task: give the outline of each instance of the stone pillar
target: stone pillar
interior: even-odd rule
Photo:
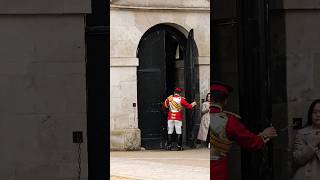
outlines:
[[[140,149],[141,141],[140,131],[138,128],[138,116],[137,106],[135,108],[133,104],[137,105],[137,78],[136,72],[138,64],[138,58],[111,58],[110,77],[110,91],[111,95],[110,100],[111,100],[110,105],[110,150],[135,150]]]

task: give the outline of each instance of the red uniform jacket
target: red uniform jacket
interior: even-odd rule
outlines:
[[[168,97],[163,104],[163,107],[167,109],[169,109],[168,116],[168,120],[182,120],[183,118],[182,110],[182,106],[183,106],[188,109],[192,109],[192,105],[187,102],[184,97],[182,97],[178,95],[172,95]]]
[[[241,147],[242,148],[249,150],[255,150],[262,149],[264,146],[264,142],[262,138],[254,134],[245,128],[245,127],[239,120],[236,116],[230,113],[227,113],[228,120],[227,121],[226,128],[226,132],[228,139],[237,142]],[[222,157],[221,159],[217,160],[211,160],[210,163],[210,179],[213,180],[229,180],[228,172],[227,168],[228,166],[227,157]],[[221,109],[217,108],[218,107],[214,107],[210,109],[210,113],[216,113],[221,112]]]

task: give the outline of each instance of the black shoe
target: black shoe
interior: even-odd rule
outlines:
[[[177,136],[178,143],[177,147],[177,151],[182,151],[183,150],[182,143],[182,136],[183,135],[179,134]]]
[[[173,135],[169,134],[168,133],[167,142],[166,150],[171,150],[171,136]]]
[[[178,145],[177,148],[176,152],[177,151],[183,151],[183,147]]]

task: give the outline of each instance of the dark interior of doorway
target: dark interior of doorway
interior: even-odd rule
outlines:
[[[179,86],[180,88],[182,83],[181,81],[185,78],[181,78],[181,69],[183,72],[183,67],[177,67],[178,63],[183,61],[183,56],[184,52],[183,49],[178,47],[179,44],[183,44],[186,42],[182,42],[186,39],[185,38],[181,38],[180,43],[179,40],[175,37],[178,36],[167,31],[165,38],[166,67],[166,97],[173,94],[174,88]],[[173,146],[177,141],[177,136],[175,130],[172,136],[173,142]],[[183,129],[183,139],[185,142],[187,132]],[[176,49],[179,48],[179,56],[177,56],[177,54]]]
[[[88,180],[109,179],[107,174],[109,154],[108,152],[109,136],[109,121],[106,119],[109,117],[108,113],[109,105],[108,107],[109,99],[108,87],[110,83],[108,75],[109,73],[109,43],[110,39],[109,34],[109,1],[101,0],[91,0],[92,13],[87,15],[86,20],[86,73],[87,95],[87,138],[88,160]]]
[[[165,52],[166,68],[166,94],[167,96],[173,93],[174,86],[175,88],[176,86],[176,81],[177,75],[175,72],[176,66],[175,61],[176,63],[176,50],[178,46],[179,42],[178,41],[174,35],[167,31],[165,31]],[[181,49],[178,50],[181,51]]]

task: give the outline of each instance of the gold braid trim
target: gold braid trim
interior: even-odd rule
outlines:
[[[227,111],[222,111],[228,114],[230,114],[234,116],[239,119],[241,119],[241,116],[235,113]]]
[[[212,133],[210,133],[210,142],[214,148],[215,148],[219,151],[223,153],[225,153],[229,152],[230,149],[232,145],[232,141],[226,140],[228,139],[223,139],[219,138]]]
[[[181,107],[181,105],[180,105],[176,102],[175,101],[171,101],[172,104],[176,109],[180,109]]]

